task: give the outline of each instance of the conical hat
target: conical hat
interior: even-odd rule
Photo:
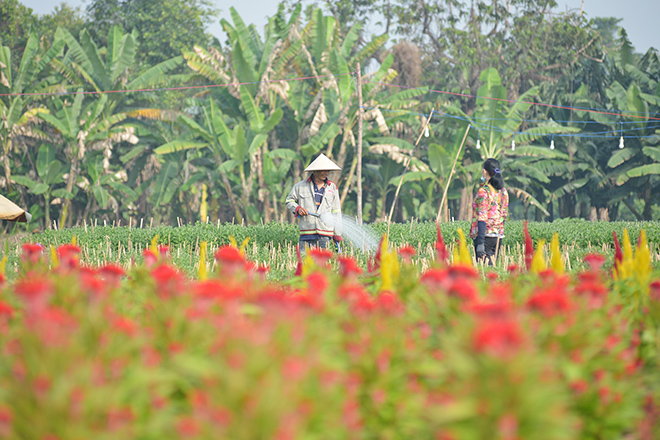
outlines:
[[[3,220],[23,222],[29,221],[31,215],[20,208],[12,202],[1,195],[0,196],[0,219]]]
[[[339,166],[326,156],[322,153],[303,171],[307,172],[320,171],[338,171],[342,169]]]

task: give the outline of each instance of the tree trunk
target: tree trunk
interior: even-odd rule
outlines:
[[[652,206],[651,189],[649,186],[644,192],[644,197],[645,205],[642,214],[643,219],[648,221],[652,220]]]
[[[590,208],[589,219],[591,222],[594,222],[598,220],[598,214],[597,209],[595,206],[591,206]]]
[[[461,190],[460,207],[459,206],[458,220],[471,220],[471,209],[472,199],[471,194],[468,187],[464,186]],[[448,221],[451,219],[447,219]]]
[[[602,207],[598,209],[598,216],[600,221],[609,221],[609,211],[607,207]]]

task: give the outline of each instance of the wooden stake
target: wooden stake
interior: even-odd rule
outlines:
[[[356,69],[357,79],[356,83],[358,99],[358,128],[357,151],[357,221],[358,225],[362,224],[363,217],[362,212],[362,149],[363,127],[363,117],[364,111],[363,107],[362,86],[361,70],[360,63],[357,63]]]
[[[466,140],[468,134],[471,127],[469,124],[465,132],[464,136],[454,161],[451,169],[450,174],[447,180],[436,219],[436,223],[439,224],[440,222],[441,213],[445,203],[449,186],[453,175],[458,158],[461,152]]]
[[[432,118],[435,109],[432,109],[428,119],[426,119],[423,125],[414,147],[415,147],[410,153],[408,160],[406,161],[404,171],[399,182],[396,190],[394,199],[392,204],[390,210],[388,217],[388,236],[389,234],[389,229],[395,205],[397,201],[398,197],[404,178],[409,166],[415,151],[420,141]]]

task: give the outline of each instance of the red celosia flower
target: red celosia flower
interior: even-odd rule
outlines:
[[[3,438],[10,438],[10,434],[12,433],[12,425],[13,415],[12,410],[10,407],[2,405],[0,408],[0,436]]]
[[[570,299],[566,292],[562,289],[554,288],[555,287],[543,290],[531,296],[527,302],[527,306],[528,308],[542,312],[545,316],[554,316],[554,315],[569,311],[571,307]]]
[[[605,257],[602,255],[594,253],[590,253],[584,257],[584,261],[589,265],[591,270],[596,271],[600,270],[605,261]]]
[[[14,289],[17,294],[26,304],[28,312],[36,312],[44,309],[47,305],[52,294],[52,286],[49,280],[45,279],[28,277],[27,279],[24,279],[17,282]]]
[[[577,394],[582,394],[588,390],[589,386],[588,382],[583,379],[573,381],[570,385],[572,390]]]
[[[269,271],[269,266],[264,263],[265,264],[260,264],[256,267],[256,271],[260,278],[260,279],[264,280]]]
[[[376,307],[380,310],[388,314],[399,314],[403,312],[405,308],[404,305],[398,297],[394,293],[390,292],[383,292],[376,298]]]
[[[361,284],[348,284],[341,286],[338,292],[339,297],[350,302],[357,300],[363,296],[368,294],[364,288]]]
[[[169,246],[165,245],[159,245],[158,248],[158,252],[160,256],[161,259],[167,259],[169,255]]]
[[[226,245],[219,248],[214,255],[217,262],[220,263],[244,263],[245,259],[238,248],[228,245]]]
[[[309,254],[318,266],[328,266],[329,262],[333,255],[333,254],[330,250],[318,248],[314,247],[314,248],[309,249]]]
[[[656,301],[660,302],[660,280],[656,280],[650,284],[650,297],[655,301]]]
[[[124,269],[120,266],[112,263],[108,263],[99,269],[99,271],[104,278],[114,287],[118,287],[121,281],[121,278],[126,275]]]
[[[456,264],[449,267],[449,275],[452,279],[459,280],[457,279],[466,280],[474,280],[478,279],[479,275],[477,271],[474,267],[470,265],[460,264]]]
[[[30,243],[26,243],[22,245],[23,253],[23,260],[32,263],[38,262],[42,255],[44,247],[40,244]]]
[[[524,223],[524,234],[525,238],[524,257],[526,270],[530,271],[531,267],[534,254],[534,245],[528,230],[528,225],[526,220]]]
[[[157,262],[158,261],[158,257],[154,252],[149,249],[145,249],[143,252],[144,262],[146,267],[149,268],[153,267]]]
[[[293,293],[290,297],[291,301],[295,304],[307,308],[318,310],[322,310],[324,304],[322,295],[311,294],[308,292],[304,292],[298,291]]]
[[[78,246],[71,244],[65,244],[57,247],[57,252],[60,262],[61,267],[65,268],[70,269],[74,268],[78,266],[78,254],[80,253],[80,249]]]
[[[362,273],[362,269],[358,265],[354,258],[347,256],[338,256],[338,260],[340,267],[340,272],[343,277],[351,277],[354,275],[358,275]]]
[[[471,301],[477,298],[478,293],[477,289],[472,282],[465,280],[455,280],[451,285],[448,292],[450,296],[457,298],[464,301]]]
[[[165,264],[159,266],[150,273],[157,284],[157,292],[159,295],[164,297],[173,296],[179,293],[181,284],[183,279],[177,270],[170,266]]]
[[[218,280],[205,280],[207,281],[197,282],[194,288],[195,296],[201,306],[205,304],[207,308],[215,300],[228,301],[240,298],[243,293],[240,289],[232,287]]]
[[[192,416],[181,417],[177,423],[177,430],[179,437],[183,439],[188,438],[196,437],[201,431],[199,424]]]
[[[487,301],[475,299],[465,309],[482,319],[507,319],[513,310],[513,303],[506,300],[501,300]]]
[[[608,294],[608,290],[601,282],[590,280],[582,280],[575,288],[575,293],[587,297],[589,307],[593,309],[602,307],[605,303]]]
[[[399,255],[405,263],[411,263],[413,255],[414,257],[416,253],[416,251],[413,247],[409,245],[404,245],[406,246],[403,246],[398,249],[398,253]]]
[[[511,264],[507,267],[507,271],[511,274],[514,274],[519,272],[520,271],[519,267],[515,264]]]
[[[37,333],[45,346],[61,346],[67,343],[78,328],[78,324],[74,317],[64,310],[56,307],[49,307],[30,315],[27,321],[28,327]]]
[[[436,292],[440,290],[446,290],[451,282],[448,276],[448,269],[442,269],[432,268],[425,272],[422,276],[420,281],[432,292]]]
[[[322,273],[316,272],[307,276],[306,280],[308,287],[308,291],[313,294],[322,296],[324,293],[328,285],[328,280]]]
[[[108,411],[107,418],[107,427],[106,427],[108,431],[116,431],[124,428],[130,423],[134,420],[134,415],[132,409],[128,407],[124,407],[120,408],[112,408]]]
[[[376,303],[372,297],[364,290],[363,293],[356,297],[352,304],[351,309],[354,314],[360,314],[367,313],[373,311],[376,307]]]
[[[615,250],[614,263],[614,267],[617,271],[622,261],[623,263],[623,253],[617,236],[616,231],[613,231],[613,235]]]
[[[442,263],[446,263],[449,255],[448,254],[442,234],[439,224],[436,225],[437,233],[437,240],[435,246],[437,256],[437,260]]]
[[[302,271],[303,265],[301,254],[300,247],[299,245],[296,245],[297,263],[296,272],[295,270],[294,276],[300,276],[302,275]]]
[[[478,351],[500,356],[508,355],[516,351],[522,343],[523,339],[522,333],[517,323],[509,320],[480,320],[473,335],[473,340],[474,348]]]
[[[124,333],[130,336],[132,336],[136,334],[138,330],[138,326],[134,322],[128,318],[121,316],[115,318],[112,322],[112,329],[118,332]]]
[[[80,275],[81,286],[84,291],[89,294],[96,298],[104,296],[108,285],[97,277],[97,273],[93,270],[89,268],[82,268],[82,272]]]
[[[0,318],[4,317],[2,316],[11,317],[12,315],[14,310],[13,309],[10,305],[0,301]]]
[[[235,274],[246,268],[246,261],[244,256],[239,249],[229,245],[221,246],[216,252],[214,257],[219,264],[221,273],[225,276]]]

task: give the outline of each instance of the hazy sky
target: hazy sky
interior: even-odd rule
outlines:
[[[615,17],[624,19],[621,24],[627,31],[630,38],[637,52],[645,52],[650,46],[660,49],[660,27],[657,22],[660,15],[660,0],[584,0],[584,10],[588,17]],[[232,4],[246,23],[255,23],[261,30],[266,23],[266,17],[276,13],[278,1],[274,0],[241,0]],[[26,5],[41,14],[51,12],[55,6],[60,4],[62,0],[20,0]],[[583,0],[557,0],[558,6],[561,11],[574,8],[580,9]],[[231,20],[229,16],[229,9],[232,5],[231,1],[212,0],[221,11],[221,16]],[[224,34],[219,24],[215,23],[209,30],[223,41]],[[69,0],[65,3],[75,6],[88,4],[90,0]]]

